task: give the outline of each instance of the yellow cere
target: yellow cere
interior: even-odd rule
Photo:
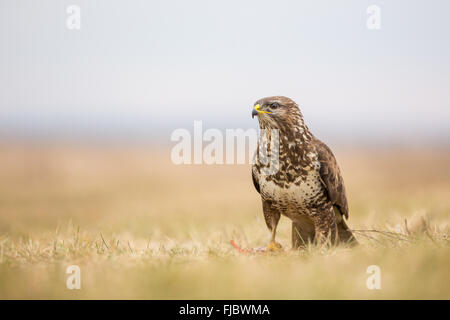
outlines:
[[[271,112],[260,110],[261,106],[258,104],[254,106],[255,110],[256,110],[260,113],[265,113],[269,114],[273,113]]]

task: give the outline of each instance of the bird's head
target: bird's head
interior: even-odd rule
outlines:
[[[297,104],[289,98],[282,96],[275,96],[263,98],[255,102],[252,112],[252,118],[256,116],[258,117],[259,123],[261,128],[279,128],[288,126],[289,127],[298,124],[302,119],[302,115]]]

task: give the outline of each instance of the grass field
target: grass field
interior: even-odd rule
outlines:
[[[324,249],[314,247],[298,252],[290,251],[290,222],[284,217],[280,222],[278,240],[287,251],[279,254],[243,255],[229,245],[232,238],[244,248],[266,245],[269,237],[262,215],[259,196],[252,187],[249,165],[201,166],[172,166],[169,150],[133,147],[125,148],[2,146],[0,150],[0,298],[51,299],[117,298],[156,299],[369,299],[450,298],[450,152],[430,149],[400,150],[336,150],[336,155],[343,171],[350,205],[349,226],[354,229],[367,231],[356,233],[361,245],[352,249],[343,247]],[[66,289],[66,267],[77,264],[81,271],[81,290]],[[371,264],[381,267],[381,290],[370,290],[366,287],[367,269]]]

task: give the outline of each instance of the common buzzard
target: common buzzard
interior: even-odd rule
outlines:
[[[278,251],[282,246],[275,241],[276,229],[281,215],[286,216],[292,220],[292,244],[293,248],[305,247],[308,243],[342,243],[357,244],[356,240],[346,224],[344,218],[348,218],[348,207],[343,179],[333,153],[325,144],[313,136],[306,125],[297,104],[289,98],[281,96],[262,98],[255,103],[252,113],[252,117],[257,116],[261,130],[261,134],[265,135],[268,153],[274,152],[275,144],[271,141],[276,129],[278,136],[278,171],[271,173],[267,173],[263,170],[272,164],[261,161],[260,155],[258,151],[252,169],[252,177],[255,188],[261,195],[265,221],[271,232],[271,241],[267,247],[268,251]],[[258,150],[260,146],[261,140],[258,144]]]

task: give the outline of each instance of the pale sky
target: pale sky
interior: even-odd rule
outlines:
[[[388,138],[450,141],[450,1],[367,1],[363,0],[347,1],[194,1],[30,0],[1,0],[0,7],[0,136],[50,136],[81,135],[85,137],[98,136],[150,136],[159,132],[159,138],[169,140],[171,130],[180,127],[191,129],[195,120],[204,120],[204,127],[235,128],[252,128],[258,125],[250,116],[253,103],[261,97],[286,94],[298,103],[310,128],[317,137],[344,141]],[[81,7],[81,30],[66,29],[66,8],[73,4]],[[368,5],[378,5],[381,9],[381,30],[369,30],[366,25]]]

